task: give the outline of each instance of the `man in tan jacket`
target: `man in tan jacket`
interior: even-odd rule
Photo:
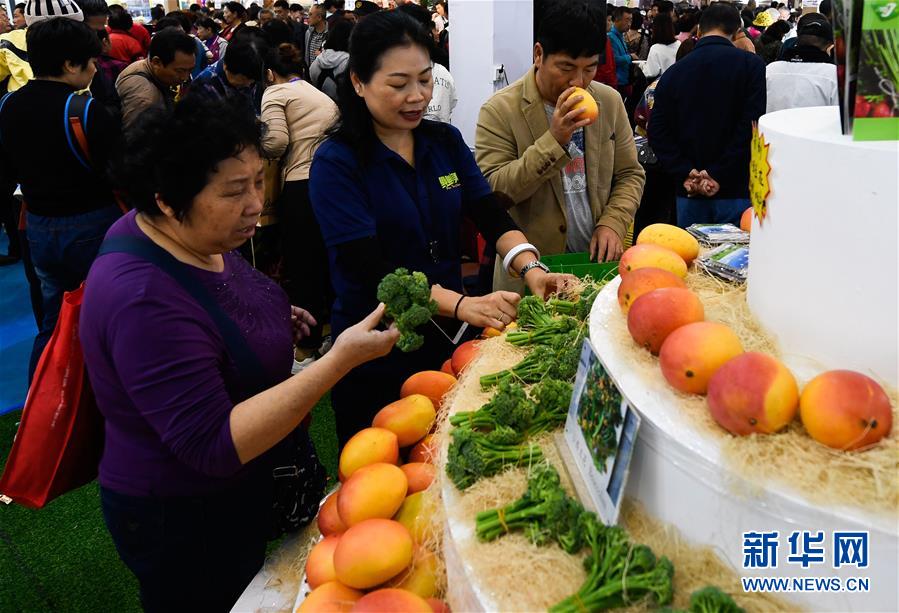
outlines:
[[[541,254],[587,252],[599,262],[620,259],[624,239],[640,201],[646,175],[637,160],[633,135],[621,97],[614,89],[592,81],[602,49],[603,15],[588,2],[556,2],[545,14],[534,50],[535,64],[526,75],[488,100],[480,111],[476,134],[476,160],[494,190],[510,197],[514,204],[509,212]],[[583,109],[574,108],[583,97],[572,94],[574,86],[585,88],[598,104],[599,112],[597,120],[583,116]],[[518,285],[503,272],[495,273],[494,289],[514,289]]]

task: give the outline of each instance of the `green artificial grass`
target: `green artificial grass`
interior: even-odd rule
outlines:
[[[40,510],[32,510],[13,504],[7,506],[0,504],[0,612],[15,611],[35,612],[52,611],[95,612],[100,611],[114,611],[121,613],[140,610],[137,581],[120,560],[105,526],[100,509],[98,485],[94,482],[56,499]],[[322,462],[331,477],[336,479],[338,458],[335,424],[329,396],[325,395],[314,410],[310,433]],[[0,472],[5,464],[21,413],[19,411],[0,416]],[[270,551],[278,545],[275,541],[270,547]]]

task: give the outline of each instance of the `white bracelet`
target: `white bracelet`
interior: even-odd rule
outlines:
[[[513,278],[517,278],[517,273],[511,270],[513,260],[520,254],[527,251],[533,252],[539,260],[540,254],[537,248],[533,245],[529,243],[522,243],[513,247],[504,258],[503,263],[503,267]]]

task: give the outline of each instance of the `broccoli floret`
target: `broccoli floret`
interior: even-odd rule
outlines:
[[[689,613],[744,613],[744,610],[737,605],[730,596],[715,586],[707,586],[692,593],[690,599]]]
[[[543,300],[536,296],[530,295],[522,298],[518,304],[517,323],[519,329],[526,330],[551,324],[553,320],[552,316]]]
[[[533,420],[535,412],[535,405],[528,397],[521,386],[508,380],[501,383],[497,392],[491,400],[476,411],[470,412],[460,412],[450,416],[450,423],[454,426],[464,426],[478,430],[491,430],[501,426],[506,426],[520,433],[524,433]]]
[[[420,272],[410,272],[404,268],[399,268],[384,277],[379,284],[376,297],[385,304],[385,315],[396,323],[401,335],[396,347],[406,353],[420,348],[425,339],[414,330],[425,324],[437,310],[437,303],[430,299],[430,286],[425,275]]]
[[[554,429],[562,425],[566,420],[571,397],[573,390],[572,385],[568,382],[547,378],[538,383],[532,391],[535,400],[536,410],[535,415],[528,429],[528,434],[532,436]]]
[[[446,472],[459,490],[465,490],[481,478],[491,476],[501,471],[505,466],[527,464],[541,460],[543,456],[539,446],[528,444],[510,444],[499,442],[482,433],[476,432],[464,427],[457,427],[452,430],[452,441],[448,451]],[[494,436],[501,440],[512,430],[506,429]]]

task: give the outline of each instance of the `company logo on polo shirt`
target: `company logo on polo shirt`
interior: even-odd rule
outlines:
[[[457,173],[454,172],[447,175],[442,176],[438,178],[441,187],[446,190],[457,188],[461,185],[458,178]]]

